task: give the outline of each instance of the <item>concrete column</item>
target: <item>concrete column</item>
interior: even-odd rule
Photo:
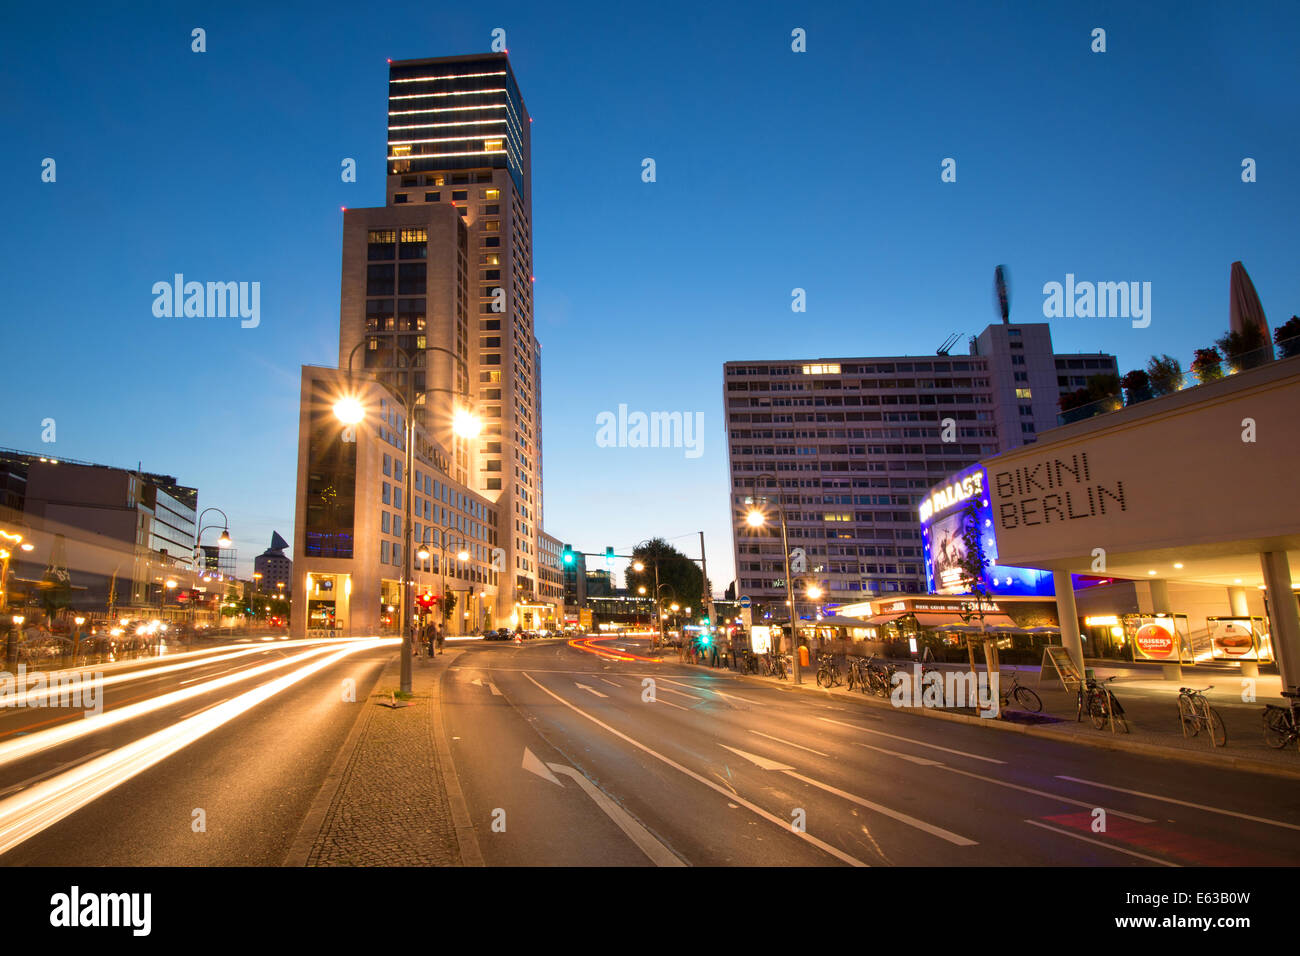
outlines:
[[[1228,587],[1228,593],[1231,615],[1237,617],[1250,617],[1246,589],[1242,587]],[[1240,666],[1242,677],[1259,677],[1258,662],[1254,661],[1241,661]]]
[[[1266,588],[1271,626],[1272,643],[1284,689],[1290,689],[1300,683],[1300,614],[1297,610],[1297,601],[1292,589],[1292,580],[1286,551],[1261,553],[1261,565]]]
[[[1066,571],[1053,571],[1053,579],[1062,643],[1077,667],[1080,675],[1084,673],[1083,655],[1078,616],[1070,572]]]
[[[1172,613],[1173,609],[1169,593],[1168,582],[1163,580],[1155,579],[1149,581],[1150,592],[1153,612]],[[1181,647],[1178,651],[1179,656],[1175,661],[1162,664],[1162,674],[1165,679],[1178,681],[1182,680],[1181,657]],[[1175,630],[1176,641],[1180,639]],[[1170,626],[1174,628],[1174,623],[1171,619]]]

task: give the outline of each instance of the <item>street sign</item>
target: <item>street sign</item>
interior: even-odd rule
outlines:
[[[740,605],[742,609],[748,609],[752,606],[752,601],[750,596],[745,595],[740,597]]]

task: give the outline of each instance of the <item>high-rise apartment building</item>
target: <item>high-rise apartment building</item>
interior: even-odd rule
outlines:
[[[970,354],[731,362],[724,364],[724,402],[728,436],[734,545],[738,593],[770,608],[779,608],[786,594],[776,496],[775,474],[787,523],[797,595],[814,582],[826,593],[817,603],[841,603],[889,593],[922,593],[927,590],[916,507],[936,481],[983,457],[1034,441],[1038,433],[1056,425],[1059,397],[1085,383],[1076,379],[1116,371],[1113,355],[1055,355],[1047,323],[991,325],[971,341]],[[763,529],[749,528],[744,519],[752,498],[766,507],[771,519]]]
[[[445,474],[434,478],[490,509],[494,555],[484,599],[491,602],[493,622],[535,617],[532,607],[561,600],[541,586],[542,495],[539,345],[534,330],[529,117],[505,53],[391,61],[389,73],[387,174],[384,207],[347,209],[344,214],[340,318],[339,369],[376,379],[396,397],[412,396],[415,424]],[[452,425],[465,415],[476,415],[482,426],[478,437],[464,437]]]

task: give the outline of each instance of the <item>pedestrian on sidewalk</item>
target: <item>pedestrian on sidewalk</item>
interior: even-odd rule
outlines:
[[[444,632],[442,628],[435,628],[435,638],[437,653],[440,655],[444,653],[443,649],[444,645]]]

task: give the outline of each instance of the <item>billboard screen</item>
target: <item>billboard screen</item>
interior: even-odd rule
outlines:
[[[982,530],[984,552],[989,563],[985,573],[984,585],[991,594],[1014,596],[1052,596],[1054,592],[1051,572],[999,565],[992,510],[987,495],[987,476],[983,466],[977,464],[959,472],[932,491],[922,502],[919,509],[922,529],[923,553],[929,591],[935,594],[958,594],[969,593],[960,564],[966,553],[964,532],[967,521],[966,509],[971,500],[975,501],[975,520]]]

